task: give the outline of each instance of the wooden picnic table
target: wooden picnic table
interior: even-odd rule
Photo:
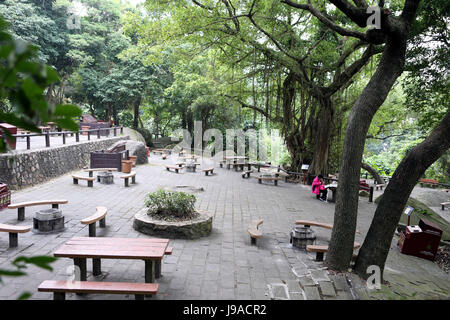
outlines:
[[[80,272],[80,281],[86,281],[87,277],[87,259],[93,259],[93,275],[97,276],[101,274],[101,259],[127,259],[144,260],[145,264],[145,283],[155,283],[155,278],[159,277],[162,258],[164,257],[169,241],[168,239],[159,239],[155,238],[151,239],[143,238],[121,238],[99,237],[75,237],[69,240],[54,252],[54,257],[60,257],[73,258],[75,266],[79,268]]]

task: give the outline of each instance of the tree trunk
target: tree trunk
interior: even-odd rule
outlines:
[[[366,136],[373,116],[385,100],[395,81],[401,75],[404,66],[406,47],[406,35],[402,37],[388,37],[378,68],[354,105],[349,115],[344,143],[342,159],[339,174],[339,186],[337,193],[334,222],[329,249],[326,262],[330,269],[341,271],[347,270],[353,254],[353,247],[356,227],[360,171]]]
[[[133,125],[133,129],[136,130],[138,128],[139,124],[139,110],[141,102],[141,98],[140,98],[136,100],[134,104],[134,112]]]
[[[328,159],[331,141],[331,135],[333,131],[333,108],[331,98],[327,97],[319,98],[319,104],[318,125],[316,129],[316,137],[314,145],[314,157],[309,172],[314,175],[322,174],[327,177],[328,171]]]
[[[450,147],[450,110],[441,122],[424,141],[412,149],[401,162],[395,171],[390,181],[376,210],[375,215],[367,235],[357,257],[355,269],[362,277],[367,278],[367,267],[371,265],[375,265],[380,267],[381,272],[383,272],[385,263],[394,234],[395,230],[408,199],[417,182],[422,176],[428,167],[440,158]]]
[[[374,178],[378,184],[384,184],[385,182],[381,177],[376,170],[367,164],[366,163],[362,163],[361,167],[365,170],[369,172]]]

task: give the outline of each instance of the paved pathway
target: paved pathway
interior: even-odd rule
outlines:
[[[111,185],[94,184],[94,188],[87,188],[85,180],[74,186],[69,174],[37,186],[12,193],[13,202],[32,200],[65,198],[69,200],[68,204],[60,206],[65,216],[66,230],[62,233],[51,235],[19,234],[19,248],[8,250],[8,235],[0,232],[0,268],[8,268],[12,259],[22,255],[50,255],[67,240],[74,236],[88,236],[88,228],[80,223],[81,219],[95,212],[95,206],[106,206],[108,210],[107,229],[97,229],[97,236],[126,237],[149,237],[135,231],[132,227],[134,214],[144,207],[144,200],[147,194],[160,188],[174,189],[178,186],[203,187],[204,192],[196,192],[198,209],[207,210],[214,215],[212,235],[198,240],[170,240],[174,255],[164,257],[159,293],[153,299],[353,299],[449,298],[450,276],[432,262],[400,254],[393,243],[386,268],[385,278],[392,284],[390,288],[383,286],[382,290],[368,290],[363,282],[354,274],[344,274],[334,275],[323,269],[323,264],[314,261],[314,255],[294,248],[289,243],[289,233],[296,219],[311,219],[329,223],[333,222],[334,204],[316,201],[308,186],[280,182],[278,187],[268,183],[258,184],[256,179],[242,179],[240,174],[230,170],[216,168],[215,175],[206,177],[202,172],[176,174],[165,170],[161,165],[175,160],[169,159],[164,161],[158,156],[151,154],[150,164],[137,166],[137,184],[125,189],[118,173],[114,173],[115,184]],[[47,279],[67,279],[67,271],[72,265],[72,260],[62,258],[53,264],[53,272],[32,267],[28,269],[29,276],[17,278],[4,278],[4,284],[0,286],[0,299],[16,299],[24,290],[33,293],[32,299],[51,299],[51,293],[38,293],[36,289],[40,282]],[[114,260],[102,260],[102,277],[93,278],[91,265],[88,261],[88,280],[144,282],[144,264],[138,261]],[[367,202],[367,198],[360,198],[357,228],[362,232],[355,239],[362,244],[375,210],[375,204]],[[22,222],[17,222],[17,211],[6,209],[0,211],[0,222],[18,225],[31,225],[33,213],[41,207],[26,208],[26,219]],[[249,221],[260,217],[265,221],[262,226],[263,236],[256,246],[252,246],[246,229]],[[120,296],[96,295],[78,296],[70,294],[67,299],[133,299],[133,296]],[[316,229],[317,242],[326,244],[330,236],[330,230]]]

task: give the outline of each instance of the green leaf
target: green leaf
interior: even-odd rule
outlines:
[[[0,269],[0,276],[6,276],[17,277],[26,275],[26,273],[21,271],[16,271],[6,270]]]
[[[47,270],[51,271],[54,269],[48,264],[52,263],[57,260],[57,258],[48,256],[42,256],[26,257],[22,256],[17,258],[13,261],[13,264],[19,268],[23,268],[26,264],[32,264],[36,266]]]
[[[29,292],[25,292],[21,294],[17,299],[18,300],[26,300],[28,299],[33,295]]]
[[[78,117],[82,115],[82,111],[78,106],[72,105],[57,105],[53,114],[55,117],[62,116],[66,118],[71,117]]]

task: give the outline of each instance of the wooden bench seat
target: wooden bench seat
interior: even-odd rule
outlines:
[[[444,210],[446,206],[447,208],[450,207],[450,202],[443,202],[442,204],[441,202],[441,206],[442,210]]]
[[[331,224],[319,222],[307,220],[296,220],[295,224],[302,225],[306,226],[304,227],[309,227],[314,226],[324,228],[331,230],[333,229],[333,225]],[[357,229],[355,233],[360,234],[360,233]]]
[[[90,177],[88,177],[76,175],[72,175],[73,180],[73,184],[78,184],[78,180],[84,180],[88,182],[88,187],[93,187],[93,183],[95,179],[96,178]]]
[[[383,190],[383,187],[386,187],[386,184],[376,184],[375,187],[377,191],[380,187],[380,190]]]
[[[135,177],[136,179],[136,172],[133,171],[128,174],[123,175],[119,178],[124,179],[124,186],[127,187],[129,186],[129,178],[133,179],[132,180],[131,184],[135,184],[136,182]]]
[[[89,237],[95,237],[96,235],[96,222],[99,221],[99,226],[102,228],[106,227],[106,220],[107,208],[105,207],[97,207],[96,209],[96,213],[82,220],[81,219],[81,224],[88,225],[89,225]]]
[[[241,175],[242,175],[242,178],[250,178],[250,174],[253,173],[253,170],[248,170],[244,171]]]
[[[212,174],[213,174],[214,168],[212,167],[213,168],[203,169],[200,171],[205,172],[205,175],[208,176],[210,172]]]
[[[0,224],[0,232],[8,232],[9,234],[9,246],[10,248],[17,247],[18,245],[18,233],[25,233],[30,231],[31,229],[30,227],[16,226],[4,224]]]
[[[177,173],[179,173],[179,169],[180,170],[184,168],[184,166],[175,166],[167,165],[165,166],[168,172],[169,170],[170,172],[170,169],[174,170]]]
[[[434,189],[437,185],[438,187],[439,182],[437,180],[427,179],[420,179],[419,184],[420,182],[420,184],[422,188],[424,184],[426,184],[431,185]]]
[[[52,204],[52,208],[56,208],[57,209],[59,208],[59,204],[67,204],[69,200],[64,200],[60,199],[62,200],[47,200],[33,201],[18,203],[8,205],[8,209],[18,209],[18,219],[19,221],[23,221],[25,217],[25,207],[44,205]]]
[[[325,251],[326,252],[328,252],[328,246],[324,245],[307,245],[306,250],[309,252],[315,252],[316,254],[316,261],[323,261]],[[357,242],[354,242],[354,250],[358,249],[360,246],[361,245]]]
[[[92,168],[90,169],[85,169],[84,171],[89,173],[89,177],[93,177],[93,172],[107,172],[118,171],[118,169],[116,168]]]
[[[276,177],[256,177],[254,178],[258,179],[258,183],[261,184],[263,180],[264,181],[273,181],[275,186],[279,185],[278,184],[278,181],[283,179]]]
[[[46,280],[39,285],[38,290],[40,292],[53,292],[54,296],[54,300],[65,300],[65,293],[92,294],[134,294],[136,300],[143,300],[145,295],[152,295],[157,294],[159,285],[156,283],[137,283],[115,282],[104,282],[82,281],[49,280]]]
[[[262,238],[262,232],[258,228],[263,222],[263,220],[261,219],[257,219],[251,221],[248,226],[248,232],[250,236],[251,240],[251,244],[256,244],[256,239]]]

